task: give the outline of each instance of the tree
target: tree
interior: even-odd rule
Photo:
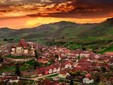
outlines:
[[[2,56],[0,59],[0,62],[4,62],[2,61],[4,60]]]
[[[38,59],[39,55],[39,54],[35,49],[35,58]]]
[[[100,82],[100,75],[99,74],[95,74],[95,82],[98,83]]]
[[[70,82],[70,85],[74,85],[74,83],[72,79]]]
[[[102,72],[105,73],[106,72],[106,68],[105,67],[101,67]]]
[[[59,58],[60,57],[56,54],[55,53],[55,58]]]
[[[110,66],[110,71],[113,71],[113,66]]]
[[[34,69],[36,70],[37,65],[36,64],[36,60],[34,63]]]
[[[20,67],[18,63],[17,62],[15,70],[15,74],[18,76],[21,76]]]
[[[34,69],[36,70],[37,67],[40,67],[40,63],[35,61],[34,64]]]
[[[82,50],[86,51],[86,48],[84,47],[82,47]]]
[[[78,56],[78,60],[80,60],[80,56]]]

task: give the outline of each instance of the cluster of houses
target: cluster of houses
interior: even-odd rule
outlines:
[[[62,47],[54,46],[50,47],[46,46],[42,46],[42,47],[36,44],[31,42],[27,42],[23,39],[21,39],[19,43],[13,44],[10,45],[9,50],[10,51],[6,51],[10,53],[9,54],[16,56],[22,56],[20,55],[29,56],[35,56],[35,51],[39,51],[40,50],[37,60],[39,63],[46,64],[51,62],[52,60],[52,63],[50,65],[46,66],[37,67],[36,71],[38,75],[39,76],[40,76],[56,73],[60,74],[60,76],[67,77],[65,76],[69,75],[69,71],[75,72],[78,71],[87,71],[88,73],[93,72],[95,72],[99,67],[99,69],[104,66],[108,71],[110,68],[110,66],[113,66],[113,54],[112,52],[108,52],[104,54],[98,54],[94,53],[91,51],[86,51],[78,49],[76,50],[70,50],[66,48]],[[1,49],[0,52],[2,52]]]
[[[38,67],[37,70],[37,74],[38,72],[39,76],[44,75],[55,73],[65,73],[65,76],[69,71],[69,69],[73,71],[86,71],[88,72],[95,71],[95,68],[101,68],[103,66],[107,68],[105,69],[109,69],[110,65],[113,65],[113,57],[110,55],[105,54],[103,55],[94,53],[91,51],[85,51],[77,49],[78,50],[72,51],[71,50],[64,48],[60,47],[56,47],[57,46],[53,47],[46,47],[42,48],[43,51],[39,58],[36,60],[41,63],[42,63],[46,64],[44,63],[49,63],[51,59],[52,61],[53,59],[54,63],[52,65],[44,67]]]
[[[7,76],[3,74],[0,76],[0,80],[5,82],[8,83],[6,82],[13,83],[18,83],[19,81],[19,77],[15,76],[13,76],[7,75]]]
[[[44,47],[42,48],[43,50],[42,54],[40,56],[37,60],[38,62],[43,63],[43,64],[48,63],[52,60],[54,61],[54,63],[48,66],[44,67],[37,67],[37,69],[36,70],[39,77],[45,75],[47,75],[57,73],[59,74],[59,77],[63,77],[65,78],[70,75],[69,72],[78,72],[76,71],[82,72],[93,73],[91,72],[95,73],[99,73],[97,72],[101,71],[102,67],[106,67],[104,68],[108,71],[110,71],[110,66],[113,66],[113,55],[110,54],[112,53],[98,54],[94,53],[91,51],[86,51],[78,49],[73,51],[62,47],[53,46],[55,47]],[[83,80],[83,82],[89,84],[89,83],[93,83],[94,81],[94,79],[91,80],[86,77]]]

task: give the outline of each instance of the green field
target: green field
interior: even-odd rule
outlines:
[[[102,53],[109,52],[113,52],[113,46],[111,46],[111,47],[104,49],[100,52],[98,53],[104,54]]]

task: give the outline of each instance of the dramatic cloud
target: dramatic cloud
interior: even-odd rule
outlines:
[[[52,18],[53,21],[48,20],[50,21],[47,22],[54,22],[54,20],[58,20],[56,21],[63,20],[68,20],[77,22],[79,21],[79,23],[83,22],[83,21],[87,23],[87,22],[95,23],[96,21],[99,22],[106,18],[113,17],[113,0],[0,0],[0,20],[7,19],[12,18],[10,19],[19,18],[26,17],[30,19],[31,20],[32,17],[36,24],[36,21],[34,19],[34,18],[38,19],[37,18],[45,19],[43,18]],[[29,23],[31,22],[29,21],[25,23]],[[76,21],[78,20],[76,19],[81,19],[81,20]],[[93,20],[92,19],[95,19],[95,21]],[[92,22],[90,21],[92,20]],[[41,24],[43,24],[42,22]],[[90,20],[87,20],[88,19]]]
[[[35,15],[40,16],[44,16],[54,13],[65,13],[69,12],[74,9],[75,9],[75,6],[74,6],[72,1],[67,1],[60,3],[54,2],[48,1],[50,0],[45,1],[47,0],[42,0],[40,1],[45,3],[35,3],[25,4],[11,5],[7,6],[7,5],[4,6],[3,4],[2,7],[0,9],[0,18],[11,17],[15,17],[26,16]],[[46,3],[47,2],[49,3]],[[8,7],[5,7],[6,6]]]
[[[70,17],[81,18],[86,18],[84,17],[88,18],[97,17],[95,18],[100,17],[111,17],[113,14],[113,1],[111,0],[2,0],[0,6],[1,4],[0,9],[0,16],[1,18],[6,17],[14,17],[27,16],[31,16],[31,17],[35,16],[35,17],[39,16],[56,17],[66,17],[66,18]],[[16,2],[16,6],[15,4]]]

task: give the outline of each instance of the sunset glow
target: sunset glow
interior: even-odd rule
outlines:
[[[102,18],[88,19],[79,19],[65,18],[60,18],[46,17],[47,18],[42,17],[32,18],[24,17],[24,18],[10,19],[1,20],[0,23],[0,27],[8,27],[13,29],[17,29],[28,28],[39,26],[39,25],[52,23],[62,21],[69,21],[77,23],[83,23],[81,24],[88,23],[99,23],[105,20],[106,20],[106,18]]]
[[[95,0],[95,4],[93,1],[87,0],[85,2],[82,0],[57,0],[59,1],[51,0],[35,0],[31,1],[27,0],[1,0],[0,3],[0,27],[7,27],[15,29],[28,28],[35,27],[44,24],[52,23],[62,21],[68,21],[78,23],[99,23],[113,16],[113,12],[112,8],[113,2],[110,0],[104,0],[100,2],[97,0]]]

